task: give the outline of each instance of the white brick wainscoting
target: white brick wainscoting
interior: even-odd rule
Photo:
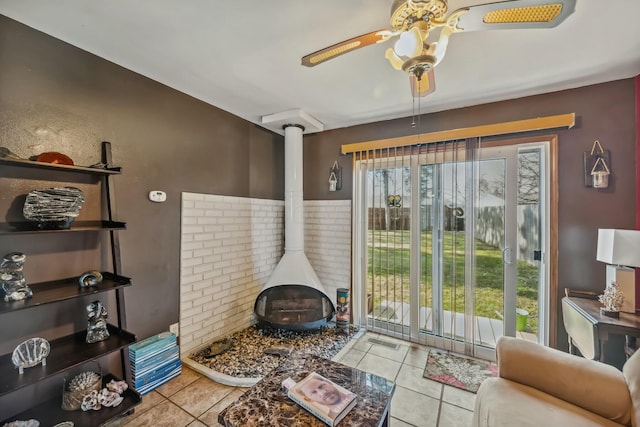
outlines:
[[[284,229],[284,202],[280,200],[269,200],[191,193],[182,193],[181,240],[180,311],[180,340],[181,356],[189,354],[200,347],[252,325],[255,320],[253,313],[255,299],[283,253]],[[350,285],[351,201],[305,201],[305,253],[335,305],[336,289]]]
[[[336,301],[336,289],[341,288],[349,288],[351,281],[351,200],[343,201],[304,201],[305,225],[305,253],[329,296],[335,305]]]
[[[182,194],[181,268],[180,299],[180,333],[181,355],[187,354],[196,348],[250,326],[253,321],[253,306],[258,293],[280,258],[283,250],[283,226],[284,202],[271,200],[189,193]]]

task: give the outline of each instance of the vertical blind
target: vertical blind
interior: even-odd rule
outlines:
[[[465,229],[473,232],[473,213],[477,194],[474,177],[477,173],[476,157],[481,142],[478,138],[465,139],[388,148],[368,149],[354,152],[356,183],[355,192],[354,243],[356,290],[366,304],[361,304],[360,323],[366,322],[369,328],[382,333],[407,339],[419,340],[415,333],[428,332],[443,338],[461,340],[473,343],[473,322],[466,322],[465,317],[455,315],[455,311],[473,310],[473,281],[465,271],[475,272],[473,240],[465,236]]]

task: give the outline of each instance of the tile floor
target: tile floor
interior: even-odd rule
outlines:
[[[445,427],[470,426],[475,395],[422,377],[427,358],[428,348],[372,333],[366,333],[359,338],[352,340],[341,352],[334,357],[335,361],[394,380],[397,384],[391,407],[391,427]],[[247,389],[221,385],[184,366],[180,376],[144,396],[142,402],[133,414],[110,423],[107,427],[135,427],[139,426],[170,427],[210,427],[219,426],[217,421],[218,413]],[[375,338],[399,345],[396,349],[370,342],[368,338]]]

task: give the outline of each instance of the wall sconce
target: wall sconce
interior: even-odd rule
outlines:
[[[342,184],[341,173],[342,175],[342,170],[336,159],[330,169],[329,181],[329,192],[333,192],[341,190]]]
[[[591,152],[584,152],[584,172],[585,186],[600,189],[608,188],[610,171],[608,166],[609,160],[609,150],[604,150],[597,139],[593,144]]]

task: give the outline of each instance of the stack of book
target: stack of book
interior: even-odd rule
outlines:
[[[181,373],[181,364],[178,347],[175,334],[168,332],[164,332],[140,341],[129,346],[130,366],[131,364],[133,387],[142,395],[146,394],[177,376]]]

